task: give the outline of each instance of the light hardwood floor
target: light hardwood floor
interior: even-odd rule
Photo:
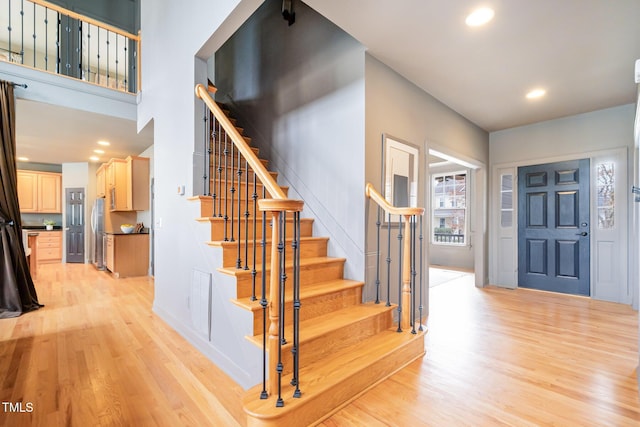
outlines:
[[[428,321],[427,356],[374,388],[323,422],[322,426],[501,426],[631,426],[640,425],[640,406],[636,376],[638,357],[638,315],[629,307],[574,297],[524,290],[511,291],[490,287],[479,291],[468,277],[431,289],[431,314]],[[40,299],[47,307],[16,319],[0,320],[0,401],[32,403],[32,412],[8,412],[0,405],[0,426],[235,426],[243,391],[152,313],[153,281],[149,279],[114,279],[88,265],[41,265],[36,283]]]

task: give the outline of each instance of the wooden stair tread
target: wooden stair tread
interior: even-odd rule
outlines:
[[[385,312],[391,312],[396,306],[387,307],[383,304],[365,303],[366,304],[357,305],[334,311],[328,315],[307,320],[300,322],[300,343],[313,340],[318,337],[325,335],[336,329],[344,327],[348,327],[352,324],[371,317],[377,316]],[[247,338],[260,347],[262,346],[263,334],[247,337]],[[287,331],[285,335],[287,342],[282,348],[289,348],[292,342],[291,331]]]
[[[304,300],[311,297],[333,293],[356,287],[363,286],[363,282],[347,279],[337,279],[328,281],[315,283],[301,287],[300,294],[301,303],[304,310]],[[250,298],[242,298],[240,299],[233,299],[232,302],[238,306],[253,312],[262,310],[259,298],[253,302]],[[291,287],[287,287],[285,295],[285,302],[293,301],[292,291]]]
[[[217,217],[209,216],[211,217],[204,216],[206,217],[200,217],[196,218],[196,221],[201,222],[224,222],[224,218],[216,216]],[[314,220],[311,218],[301,218],[300,220],[301,222],[312,223]],[[257,222],[262,222],[262,217],[260,214],[257,218]],[[287,223],[293,222],[293,218],[287,217]],[[253,216],[250,215],[249,218],[253,222]],[[244,215],[243,213],[242,218],[244,222]],[[228,221],[231,221],[230,217]],[[238,217],[234,218],[235,219]]]
[[[302,272],[306,267],[322,266],[326,264],[333,263],[342,263],[346,262],[346,258],[322,257],[311,257],[309,258],[302,258],[300,261],[300,267]],[[234,267],[222,267],[217,269],[217,271],[234,276],[239,278],[245,276],[252,276],[252,271],[250,270],[238,269]],[[288,267],[292,267],[292,262],[288,261],[286,265]],[[267,272],[271,271],[270,270],[270,266],[267,266]],[[291,276],[288,280],[292,280]]]
[[[259,398],[262,383],[248,390],[243,399],[244,410],[249,416],[259,420],[267,425],[286,425],[286,420],[299,419],[314,410],[320,414],[304,420],[304,425],[315,422],[350,401],[413,361],[424,355],[424,335],[426,331],[418,331],[415,335],[408,332],[398,333],[393,329],[388,329],[312,363],[300,368],[300,389],[303,395],[299,398],[292,398],[295,387],[290,384],[291,375],[283,376],[282,387],[282,396],[285,402],[284,407],[275,408],[275,395],[263,400]],[[315,401],[321,399],[330,400],[329,404],[318,405]]]

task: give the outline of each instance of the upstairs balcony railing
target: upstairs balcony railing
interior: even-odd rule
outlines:
[[[63,75],[113,89],[133,93],[140,91],[140,37],[96,20],[42,0],[0,0],[0,60],[52,73]]]

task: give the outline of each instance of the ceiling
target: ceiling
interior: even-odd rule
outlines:
[[[112,158],[124,158],[129,155],[138,155],[153,144],[153,129],[151,124],[137,134],[136,121],[129,120],[33,101],[18,98],[16,102],[16,136],[17,156],[26,156],[30,162],[59,164],[74,162],[88,162],[91,156],[99,156],[97,163],[105,162]],[[99,139],[111,142],[108,147],[98,145]],[[93,153],[98,148],[106,152],[102,154]]]
[[[305,0],[307,4],[342,28],[365,46],[369,53],[395,70],[413,83],[488,132],[631,103],[636,99],[637,89],[633,79],[634,63],[640,56],[640,0],[405,0],[393,2],[389,0]],[[31,161],[47,163],[84,162],[93,154],[98,139],[108,139],[112,144],[100,161],[140,153],[154,142],[151,126],[137,135],[135,122],[18,99],[17,106],[17,133],[18,155],[28,156]],[[478,6],[491,6],[496,16],[485,26],[476,28],[466,27],[465,16]],[[526,92],[538,86],[547,90],[545,97],[532,101],[525,98]],[[37,126],[29,117],[38,117]]]
[[[637,91],[634,78],[634,61],[640,58],[640,0],[405,0],[392,2],[388,0],[304,0],[307,4],[332,21],[367,47],[369,53],[445,104],[488,132],[635,102]],[[493,20],[483,27],[470,28],[465,25],[465,17],[478,6],[489,6],[496,12]],[[546,89],[548,95],[534,101],[525,99],[526,92],[539,87]]]

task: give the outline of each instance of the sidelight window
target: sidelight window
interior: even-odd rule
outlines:
[[[614,228],[615,224],[615,171],[613,162],[605,162],[596,165],[597,204],[598,224],[598,229],[609,229]]]

